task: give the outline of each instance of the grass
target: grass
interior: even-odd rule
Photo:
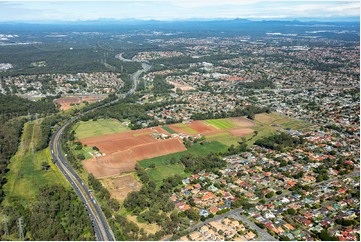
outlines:
[[[175,124],[175,126],[183,130],[189,134],[192,135],[198,134],[199,133],[185,124],[181,123],[177,123],[179,124]]]
[[[79,154],[83,154],[83,157],[84,155],[85,159],[88,159],[93,158],[93,155],[90,155],[95,153],[95,152],[91,147],[87,146],[83,146],[81,150],[75,150],[74,147],[71,147],[72,150],[74,155],[77,156]]]
[[[129,128],[125,126],[120,122],[116,120],[112,119],[99,119],[95,121],[91,120],[86,122],[80,121],[74,129],[76,134],[76,139],[82,139],[106,134],[110,134],[115,133],[127,131],[129,130]]]
[[[170,161],[173,157],[177,162],[183,156],[181,155],[188,153],[188,154],[197,155],[206,155],[212,153],[225,152],[228,148],[228,146],[216,141],[210,141],[212,142],[207,142],[203,145],[199,144],[200,143],[195,144],[190,148],[186,151],[170,154],[163,156],[153,158],[144,160],[138,162],[139,165],[145,168],[149,168],[150,164],[155,164],[156,167],[160,166],[169,165]]]
[[[39,133],[36,132],[37,128],[40,124],[34,124],[33,122],[24,124],[24,130],[21,139],[23,143],[19,148],[15,156],[11,160],[9,167],[10,171],[6,175],[7,182],[4,187],[4,190],[7,195],[1,205],[11,205],[12,202],[19,202],[25,206],[29,203],[29,201],[35,198],[41,187],[48,185],[62,185],[69,188],[69,186],[64,177],[52,161],[49,148],[32,153],[30,145],[33,140],[36,140]],[[47,170],[42,170],[42,162],[46,162],[51,167]]]
[[[210,120],[206,120],[203,122],[207,122],[205,123],[210,124],[219,129],[223,129],[234,128],[236,127],[230,120],[226,119],[214,119]]]
[[[175,134],[176,132],[169,127],[167,126],[162,126],[161,128],[165,130],[167,132],[171,134]]]
[[[180,175],[185,178],[191,175],[190,173],[185,173],[183,164],[176,163],[176,164],[163,165],[152,169],[148,168],[146,171],[150,178],[155,181],[158,186],[160,186],[162,183],[163,179],[177,174]]]
[[[314,126],[301,120],[292,119],[277,113],[271,113],[269,114],[264,113],[255,115],[255,120],[256,126],[249,127],[258,132],[257,137],[252,134],[245,136],[248,141],[247,144],[251,145],[258,139],[265,137],[268,137],[277,133],[279,129],[286,129],[288,128],[298,130],[305,130],[310,129]]]

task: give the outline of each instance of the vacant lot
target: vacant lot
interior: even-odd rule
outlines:
[[[120,122],[114,119],[99,119],[95,121],[90,120],[85,122],[81,121],[80,121],[74,129],[76,134],[76,138],[78,139],[82,139],[106,134],[118,133],[119,132],[128,131],[129,129]]]
[[[104,99],[104,96],[101,96],[97,95],[95,96],[74,96],[64,97],[54,100],[54,102],[60,105],[60,109],[63,110],[67,110],[71,108],[72,106],[72,104],[79,104],[85,101],[89,102],[90,103],[96,102],[96,101]]]
[[[146,171],[150,178],[156,182],[159,186],[162,184],[163,179],[177,174],[185,178],[186,177],[191,175],[192,174],[185,173],[183,164],[175,163],[177,164],[170,165],[172,164],[160,166],[155,168],[148,168]]]
[[[111,197],[116,199],[122,202],[130,192],[140,190],[142,184],[135,179],[133,174],[127,174],[122,174],[122,175],[109,178],[102,179],[101,181],[104,186],[110,193]]]

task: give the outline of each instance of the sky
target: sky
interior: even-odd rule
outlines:
[[[308,0],[301,1],[271,0],[209,0],[161,0],[155,1],[151,0],[135,1],[116,0],[110,1],[0,1],[0,21],[45,21],[52,20],[59,21],[94,20],[104,18],[116,19],[169,20],[198,19],[232,19],[236,18],[257,19],[262,19],[266,20],[273,19],[291,19],[314,18],[351,18],[360,16],[360,0],[337,1],[331,0],[312,1]]]

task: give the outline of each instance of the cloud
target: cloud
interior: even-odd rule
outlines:
[[[257,0],[253,1],[247,0],[187,0],[183,1],[179,0],[159,0],[155,1],[151,0],[133,1],[118,0],[102,1],[87,1],[83,0],[77,1],[64,0],[60,2],[54,1],[26,1],[0,2],[0,21],[13,20],[85,20],[103,18],[118,18],[116,19],[128,18],[170,20],[175,19],[198,18],[237,18],[266,19],[289,18],[318,17],[330,17],[335,16],[342,17],[359,16],[360,6],[360,2],[352,0],[348,1],[342,1],[324,0],[314,1],[308,0],[304,1],[268,0]]]

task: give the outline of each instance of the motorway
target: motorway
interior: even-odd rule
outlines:
[[[51,154],[53,161],[63,174],[70,184],[71,186],[84,204],[91,220],[93,224],[96,240],[101,241],[115,241],[114,235],[98,203],[92,193],[90,189],[86,186],[84,182],[69,164],[61,148],[61,138],[63,134],[64,130],[68,125],[76,120],[83,115],[96,109],[105,107],[115,103],[122,97],[118,95],[118,99],[78,115],[77,117],[73,117],[60,127],[58,128],[51,138],[50,142],[50,146]],[[141,73],[148,71],[151,67],[149,64],[143,63],[142,64],[143,69],[136,72],[131,76],[132,82],[132,87],[127,94],[128,95],[133,94],[136,90],[138,83],[138,79]]]

